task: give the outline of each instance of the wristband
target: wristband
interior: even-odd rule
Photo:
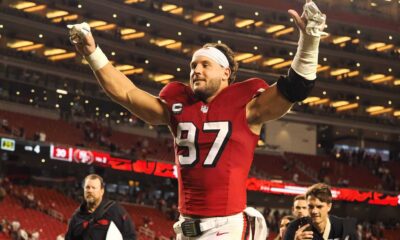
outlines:
[[[318,57],[320,38],[312,36],[302,32],[300,32],[300,37],[296,54],[293,60],[291,65],[292,69],[296,71],[296,73],[308,80],[315,80],[316,76],[318,61]]]
[[[104,67],[109,61],[107,57],[100,48],[101,47],[97,46],[94,52],[89,55],[90,56],[85,56],[86,61],[88,62],[90,66],[93,71],[96,71]]]
[[[295,56],[291,65],[292,69],[298,74],[308,80],[316,80],[316,75],[318,63],[318,52],[320,40],[321,35],[322,36],[327,34],[323,31],[325,27],[326,15],[322,13],[317,6],[313,1],[308,1],[304,6],[304,11],[302,16],[304,16],[306,23],[306,27],[302,31],[300,28],[300,39],[299,39],[297,52]]]

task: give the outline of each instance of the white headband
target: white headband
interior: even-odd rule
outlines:
[[[202,48],[198,50],[193,54],[192,61],[198,56],[204,56],[209,58],[213,60],[225,68],[227,68],[229,67],[229,63],[227,58],[221,51],[214,47],[205,47],[207,48]]]

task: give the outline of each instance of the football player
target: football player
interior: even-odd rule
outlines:
[[[246,181],[263,122],[279,118],[287,113],[295,102],[304,100],[313,88],[316,76],[319,42],[325,26],[325,16],[311,0],[306,0],[303,13],[300,17],[295,10],[289,10],[300,31],[300,35],[297,52],[287,76],[281,76],[276,83],[270,86],[262,79],[253,78],[238,83],[234,83],[238,65],[230,48],[223,44],[206,44],[194,53],[190,62],[190,79],[188,84],[173,82],[166,85],[158,96],[154,96],[136,86],[122,73],[115,68],[96,44],[87,23],[70,25],[70,39],[77,51],[85,57],[99,82],[109,97],[146,122],[155,125],[168,125],[175,140],[176,165],[178,169],[179,201],[180,220],[173,226],[178,239],[222,239],[237,240],[249,237],[266,240],[267,231],[265,221],[260,213],[252,208],[246,208]],[[250,232],[248,216],[255,218],[255,232]]]

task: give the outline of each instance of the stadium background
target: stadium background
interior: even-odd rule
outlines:
[[[166,128],[150,126],[137,119],[107,97],[97,84],[87,64],[74,50],[69,42],[66,25],[86,21],[91,25],[96,40],[117,68],[130,77],[135,84],[155,94],[167,83],[174,80],[186,82],[188,78],[188,65],[191,54],[206,42],[223,42],[232,47],[240,64],[238,80],[256,76],[271,84],[282,74],[286,73],[296,50],[297,30],[287,13],[289,7],[301,11],[303,0],[285,0],[273,1],[251,0],[246,1],[176,0],[159,1],[141,0],[81,0],[28,1],[2,0],[0,4],[0,135],[1,139],[0,180],[0,219],[4,226],[15,221],[30,234],[38,231],[41,239],[53,239],[65,232],[67,220],[81,199],[81,180],[87,173],[100,173],[106,180],[107,195],[122,202],[134,219],[141,239],[168,239],[173,235],[171,227],[176,216],[177,184],[174,177],[172,140]],[[318,0],[317,4],[328,17],[328,36],[321,41],[317,84],[310,97],[295,106],[283,119],[265,125],[249,178],[248,203],[264,213],[271,231],[270,240],[276,235],[279,218],[290,211],[293,195],[304,191],[304,187],[321,180],[335,187],[334,215],[356,217],[359,223],[358,228],[364,239],[400,239],[400,191],[400,0]],[[0,233],[0,239],[10,239],[9,233]]]

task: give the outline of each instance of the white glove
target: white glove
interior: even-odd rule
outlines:
[[[67,25],[67,27],[69,30],[69,38],[72,44],[75,44],[82,43],[82,39],[88,34],[91,32],[89,24],[85,22],[83,22],[79,24],[71,24]]]
[[[303,13],[304,17],[307,21],[306,29],[305,29],[307,34],[316,37],[324,36],[328,34],[327,33],[323,31],[326,25],[326,15],[321,13],[321,12],[317,6],[313,1],[310,1],[305,4],[303,8]]]
[[[85,49],[96,46],[94,40],[92,36],[88,36],[91,32],[89,24],[84,22],[79,24],[67,25],[69,32],[69,38],[72,44],[76,47],[77,51],[83,55],[89,64],[93,71],[97,71],[107,65],[109,61],[107,57],[98,46],[97,46],[93,52],[85,53]]]
[[[308,0],[304,6],[303,10],[302,18],[306,23],[303,30],[301,27],[301,24],[298,23],[300,30],[300,35],[297,52],[292,62],[291,66],[294,71],[303,77],[308,80],[315,80],[316,76],[318,61],[319,45],[320,41],[320,37],[328,34],[323,31],[325,27],[326,15],[321,13],[321,12],[314,2],[312,0]]]

